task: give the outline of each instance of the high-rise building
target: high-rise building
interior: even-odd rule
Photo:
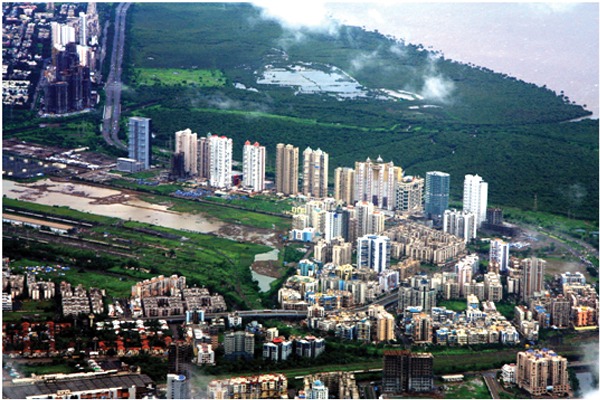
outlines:
[[[243,183],[244,187],[250,188],[254,191],[259,192],[265,190],[265,169],[266,151],[264,146],[260,146],[258,142],[251,144],[250,141],[246,141],[243,150]]]
[[[479,176],[477,175],[465,174],[463,197],[463,211],[469,211],[475,214],[476,218],[477,227],[481,226],[482,222],[486,221],[488,194],[488,184]]]
[[[325,228],[324,236],[326,241],[330,242],[333,238],[340,237],[347,241],[350,239],[350,214],[348,210],[339,207],[335,210],[331,211],[326,211]]]
[[[355,201],[369,201],[379,208],[387,210],[394,210],[396,206],[395,202],[396,198],[396,185],[402,178],[403,173],[402,168],[394,166],[393,162],[384,163],[382,158],[379,156],[376,162],[372,162],[369,157],[365,162],[355,162],[354,197]]]
[[[296,195],[298,192],[298,176],[299,154],[299,149],[290,144],[285,145],[281,143],[278,143],[276,149],[276,191],[285,195]]]
[[[551,324],[559,329],[564,329],[570,327],[570,321],[571,305],[569,299],[561,294],[551,299],[550,304]]]
[[[488,271],[498,273],[504,273],[508,271],[509,263],[510,259],[509,254],[509,244],[498,238],[495,238],[490,241],[489,266]]]
[[[376,341],[385,341],[392,340],[396,339],[395,330],[395,319],[393,315],[385,311],[377,314],[376,319]]]
[[[233,150],[232,139],[223,136],[211,135],[209,134],[207,137],[209,141],[210,165],[209,182],[211,186],[219,188],[228,188],[231,186],[232,176],[232,154]]]
[[[310,197],[323,198],[327,197],[328,181],[328,153],[322,151],[321,149],[313,150],[308,146],[303,153],[303,194]]]
[[[521,284],[521,297],[524,302],[526,302],[533,297],[542,293],[544,289],[544,276],[546,261],[544,260],[533,257],[521,260],[522,275]]]
[[[441,220],[445,210],[448,209],[449,194],[450,178],[450,174],[438,171],[431,171],[426,173],[425,190],[425,212],[428,217],[437,220]]]
[[[385,215],[376,208],[373,203],[366,201],[358,201],[355,207],[356,229],[356,237],[372,234],[379,234],[384,231]]]
[[[359,268],[369,268],[379,273],[389,268],[390,264],[390,260],[391,244],[390,240],[387,236],[371,235],[366,235],[358,238],[357,251],[357,264]]]
[[[477,272],[478,264],[479,259],[477,255],[468,255],[460,260],[455,266],[455,271],[457,278],[457,282],[459,286],[459,293],[462,297],[466,297],[467,294],[464,289],[465,285],[471,283],[472,279]]]
[[[562,396],[567,394],[569,390],[569,381],[567,369],[568,363],[567,359],[558,355],[553,351],[548,349],[537,350],[531,349],[530,350],[519,352],[517,356],[516,377],[516,382],[518,387],[527,391],[533,396],[540,396],[550,394],[553,396]]]
[[[430,312],[436,305],[436,290],[431,283],[431,280],[425,275],[414,275],[411,278],[409,283],[403,283],[399,286],[398,297],[398,306],[397,310],[398,314],[404,315],[406,308],[411,307],[420,307],[423,312]]]
[[[185,375],[167,374],[167,399],[190,399],[189,380]]]
[[[192,368],[191,363],[193,356],[193,348],[191,344],[179,342],[173,342],[169,345],[168,360],[168,372],[172,374],[190,376],[190,372]]]
[[[197,134],[192,132],[190,129],[184,129],[186,130],[175,132],[175,153],[181,153],[185,156],[183,162],[185,174],[188,176],[196,176],[198,171],[197,164],[198,160],[197,151],[198,143]]]
[[[87,44],[87,18],[86,13],[80,11],[79,16],[79,42],[82,46]]]
[[[254,358],[254,347],[255,339],[253,334],[243,331],[237,331],[235,332],[230,332],[225,334],[224,341],[224,348],[225,356],[229,358],[236,358],[240,357],[250,359]]]
[[[209,137],[212,135],[208,134],[207,137],[202,137],[198,139],[197,148],[197,154],[198,158],[197,163],[198,174],[198,178],[203,179],[210,179],[210,144]]]
[[[455,208],[450,210],[445,210],[443,215],[443,231],[454,235],[464,239],[466,243],[471,239],[475,239],[477,235],[477,228],[475,215],[471,212],[461,211],[457,211]]]
[[[149,169],[151,161],[151,137],[150,133],[151,125],[151,118],[135,117],[129,117],[128,143],[129,157],[130,158],[142,163],[145,169]]]
[[[433,324],[431,315],[424,313],[414,314],[412,320],[413,332],[412,337],[414,344],[431,344],[433,337]]]
[[[336,200],[341,201],[348,205],[352,205],[354,202],[354,169],[345,167],[339,167],[334,170],[334,197]]]
[[[346,265],[351,263],[352,259],[352,243],[348,242],[341,241],[337,243],[339,244],[334,244],[332,248],[332,263],[337,266]]]
[[[185,155],[182,153],[173,153],[171,157],[171,161],[170,176],[171,179],[176,179],[185,178],[186,174],[184,165],[185,159]]]
[[[384,350],[384,359],[382,389],[383,393],[399,393],[412,391],[417,392],[424,392],[433,390],[433,357],[431,353],[412,353],[406,350]]]
[[[500,276],[493,272],[489,272],[484,275],[485,294],[485,298],[487,301],[498,302],[502,300],[503,296],[503,288],[500,280]]]
[[[406,176],[397,183],[396,192],[396,210],[399,211],[411,213],[419,213],[423,212],[423,201],[424,179],[419,177]]]
[[[87,54],[82,47],[77,45],[73,39],[63,44],[53,48],[52,65],[44,73],[46,80],[44,87],[44,107],[46,113],[55,114],[63,114],[69,112],[79,111],[93,106],[91,91],[91,84],[90,69],[87,65]],[[84,56],[80,58],[80,54]]]

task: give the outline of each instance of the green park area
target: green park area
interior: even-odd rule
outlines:
[[[132,80],[137,86],[162,85],[172,86],[177,85],[193,85],[201,87],[219,87],[224,85],[226,81],[225,77],[221,71],[217,70],[195,69],[159,68],[135,68],[133,71],[133,76]]]

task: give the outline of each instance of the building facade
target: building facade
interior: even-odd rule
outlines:
[[[227,188],[231,187],[232,177],[232,160],[233,148],[232,139],[223,136],[209,135],[208,136],[209,142],[210,166],[209,181],[211,186],[219,188]]]
[[[423,202],[424,180],[423,178],[410,176],[406,176],[398,182],[396,188],[396,198],[395,202],[397,211],[412,213],[423,213]]]
[[[183,170],[186,176],[196,176],[198,172],[197,164],[198,160],[197,147],[198,149],[198,141],[197,134],[192,132],[190,129],[184,129],[186,130],[175,132],[175,154],[179,153],[183,154]]]
[[[250,141],[246,141],[243,150],[243,186],[257,192],[263,191],[265,188],[265,171],[266,151],[265,147],[256,142],[252,145]]]
[[[517,354],[516,379],[516,383],[518,387],[527,391],[533,396],[540,396],[550,394],[557,396],[561,396],[567,394],[569,390],[569,380],[567,370],[568,359],[558,355],[553,351],[548,349],[536,350],[531,349]]]
[[[335,200],[341,201],[348,205],[354,204],[354,177],[355,173],[354,169],[346,167],[339,167],[334,170],[334,196]]]
[[[431,391],[433,388],[433,357],[431,353],[414,353],[404,350],[384,350],[384,359],[382,389],[383,393],[423,392]]]
[[[355,192],[354,199],[357,201],[369,201],[379,208],[387,210],[394,210],[396,206],[395,202],[396,198],[396,185],[402,178],[403,173],[402,168],[394,166],[393,162],[384,163],[380,156],[374,163],[369,158],[364,162],[355,162],[355,171],[354,188]]]
[[[425,188],[425,212],[428,217],[434,219],[441,220],[446,209],[448,209],[450,178],[450,174],[438,171],[431,171],[426,173]]]
[[[463,210],[471,212],[475,214],[477,227],[480,227],[483,222],[486,221],[487,214],[488,190],[488,184],[480,176],[468,174],[465,175],[463,195]]]
[[[321,149],[313,150],[308,146],[303,153],[303,194],[306,196],[318,198],[323,198],[327,197],[328,181],[328,153],[322,151]]]
[[[546,262],[544,260],[533,257],[521,260],[522,275],[521,282],[521,299],[525,302],[529,301],[532,297],[541,295],[544,289],[544,275]]]
[[[167,399],[189,399],[190,397],[189,382],[187,377],[183,375],[171,374],[167,374]]]
[[[477,237],[477,228],[475,215],[471,212],[461,211],[457,211],[455,208],[450,210],[445,210],[443,215],[443,231],[454,235],[464,239],[466,242]]]
[[[251,359],[254,357],[254,349],[255,339],[253,334],[243,331],[237,331],[235,332],[230,332],[225,334],[224,341],[224,348],[225,356],[229,358],[237,358],[239,357]]]
[[[151,137],[150,133],[151,125],[151,119],[140,117],[129,117],[128,132],[129,132],[128,141],[128,146],[129,154],[128,158],[133,159],[142,163],[145,169],[149,169],[151,162]]]
[[[502,239],[497,238],[490,240],[489,265],[489,271],[497,273],[504,273],[508,271],[509,263],[510,259],[509,250],[509,243],[504,242]]]
[[[390,240],[387,236],[371,235],[366,235],[358,238],[357,249],[357,266],[360,268],[369,268],[379,273],[384,271],[390,267],[390,257],[391,245]]]
[[[197,162],[198,174],[198,178],[203,179],[210,179],[210,142],[208,137],[202,137],[198,139],[197,150],[197,154],[198,158]]]
[[[299,154],[299,149],[290,144],[285,145],[281,143],[278,143],[276,149],[276,192],[286,195],[296,195],[298,192],[298,176]]]

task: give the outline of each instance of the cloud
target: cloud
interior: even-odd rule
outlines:
[[[293,1],[293,2],[270,0],[254,0],[252,3],[257,7],[261,9],[261,18],[275,20],[285,29],[290,30],[297,30],[304,29],[334,34],[338,32],[339,24],[328,13],[323,2],[316,2],[312,1],[304,2]]]
[[[429,76],[424,78],[424,85],[422,90],[420,94],[426,99],[431,100],[440,101],[438,102],[446,103],[450,101],[450,97],[454,90],[454,83],[446,79],[443,76],[439,75],[437,76]]]
[[[569,13],[573,11],[579,5],[574,2],[566,2],[562,1],[560,2],[552,2],[528,3],[523,3],[535,11],[539,13],[552,14],[560,14]]]
[[[436,63],[440,56],[435,54],[430,54],[428,58],[428,65],[423,76],[424,83],[420,95],[426,99],[443,103],[449,103],[455,88],[455,84],[437,71]]]
[[[357,72],[361,70],[366,67],[375,66],[380,64],[378,59],[379,55],[379,50],[375,50],[369,53],[364,52],[353,58],[350,62],[353,72]]]

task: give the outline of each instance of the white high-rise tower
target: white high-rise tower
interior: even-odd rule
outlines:
[[[194,176],[198,174],[197,162],[198,162],[197,152],[198,144],[197,134],[192,132],[190,129],[184,129],[186,130],[175,132],[175,153],[184,153],[184,171],[190,176]]]
[[[209,135],[207,137],[209,141],[210,163],[210,169],[209,180],[211,186],[221,188],[228,188],[231,186],[232,172],[232,154],[233,148],[231,139],[224,136]]]
[[[475,214],[477,227],[480,227],[482,222],[486,220],[488,189],[488,184],[480,176],[476,175],[467,174],[464,181],[463,202],[463,210],[466,212],[471,212]]]
[[[265,166],[266,152],[265,147],[256,142],[252,145],[250,141],[246,141],[243,150],[243,183],[244,187],[250,188],[254,191],[263,191],[265,187]]]

